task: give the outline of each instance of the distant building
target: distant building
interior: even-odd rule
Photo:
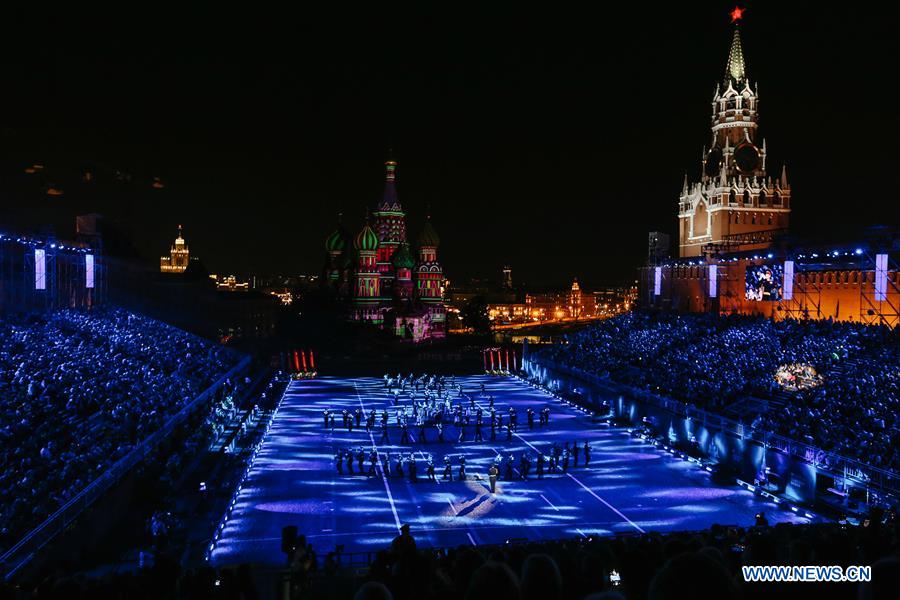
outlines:
[[[209,275],[216,283],[216,288],[218,291],[235,292],[246,292],[250,290],[249,282],[238,282],[236,277],[234,275],[230,275],[220,278],[215,275]]]
[[[490,320],[496,323],[502,323],[523,322],[527,320],[527,305],[524,303],[512,303],[508,304],[488,304],[488,315]]]
[[[512,272],[511,267],[507,265],[502,268],[502,286],[505,291],[511,291],[513,288]]]
[[[170,247],[170,256],[164,256],[160,258],[160,272],[165,273],[184,273],[189,265],[190,259],[189,249],[185,242],[182,233],[182,226],[178,224],[178,234],[173,245]]]
[[[559,320],[565,318],[568,314],[569,292],[565,291],[554,291],[556,292],[534,293],[528,293],[525,298],[526,310],[528,318],[539,321],[552,320]]]
[[[638,287],[610,287],[601,289],[592,292],[593,300],[593,315],[599,317],[610,316],[631,310],[637,301]],[[585,313],[589,312],[586,306]]]
[[[349,300],[348,319],[388,329],[400,338],[416,342],[428,339],[443,338],[446,334],[446,308],[444,300],[444,276],[437,254],[440,241],[429,216],[416,241],[415,251],[407,239],[406,215],[399,201],[395,185],[397,162],[390,158],[385,164],[386,172],[385,191],[373,214],[373,223],[369,218],[353,239],[339,222],[337,229],[326,239],[326,264],[322,282],[340,298]]]
[[[583,311],[582,292],[576,276],[572,284],[569,296],[569,303],[568,307],[569,317],[576,319],[581,318]]]

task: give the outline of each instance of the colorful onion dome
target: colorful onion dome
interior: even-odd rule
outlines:
[[[357,250],[364,251],[373,251],[377,250],[379,244],[378,237],[367,221],[363,228],[357,235],[355,239],[355,246]]]
[[[430,216],[429,216],[418,238],[418,243],[419,247],[439,247],[440,239],[431,223]]]
[[[394,253],[392,257],[392,263],[395,268],[400,269],[412,269],[415,263],[415,261],[408,244],[405,243],[400,245],[398,249]]]
[[[342,251],[346,248],[348,236],[347,232],[343,227],[339,226],[331,235],[329,235],[326,241],[326,250],[329,252],[338,252]]]

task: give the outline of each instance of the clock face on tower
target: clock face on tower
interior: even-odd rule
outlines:
[[[715,177],[719,172],[722,159],[722,154],[720,150],[716,148],[714,148],[707,154],[705,166],[705,172],[708,177]]]
[[[740,172],[744,174],[750,174],[758,168],[760,161],[760,156],[758,150],[753,144],[748,143],[744,143],[735,148],[734,155],[735,162]]]

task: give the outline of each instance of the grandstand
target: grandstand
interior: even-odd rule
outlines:
[[[874,466],[896,470],[900,467],[897,421],[900,404],[900,346],[896,329],[854,323],[823,321],[782,321],[736,316],[717,318],[702,314],[672,314],[634,313],[607,321],[569,337],[569,344],[539,351],[532,356],[533,363],[546,360],[603,376],[614,382],[657,393],[702,408],[721,412],[749,396],[766,399],[778,409],[758,414],[759,419],[747,422],[753,428],[787,436]],[[774,376],[781,365],[797,363],[812,365],[824,376],[822,385],[786,394]]]
[[[2,421],[0,425],[0,453],[3,465],[0,508],[0,562],[8,575],[17,571],[130,469],[150,456],[155,446],[204,407],[210,409],[232,395],[239,375],[247,369],[248,360],[234,352],[154,320],[111,307],[89,311],[67,309],[46,313],[4,314],[0,323],[0,378]]]

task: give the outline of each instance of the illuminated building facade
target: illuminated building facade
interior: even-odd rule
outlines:
[[[385,191],[375,210],[355,237],[351,237],[341,223],[326,240],[326,263],[322,281],[337,297],[349,302],[348,318],[352,321],[369,323],[389,330],[402,339],[413,341],[442,338],[446,336],[446,313],[443,270],[438,258],[439,238],[429,216],[413,248],[408,239],[405,213],[399,201],[396,188],[397,162],[392,158],[386,162]]]
[[[190,258],[189,249],[183,237],[182,226],[178,224],[178,234],[173,245],[170,247],[170,256],[164,256],[160,258],[160,272],[165,273],[184,273],[188,266]]]
[[[577,278],[575,278],[570,291],[568,308],[569,312],[569,317],[576,319],[582,316],[583,311],[582,296],[582,292],[579,284]]]
[[[250,290],[249,282],[239,282],[235,275],[230,275],[220,278],[216,275],[210,275],[210,278],[216,282],[216,288],[218,291],[235,292],[246,292]]]
[[[506,265],[502,269],[502,286],[505,291],[513,291],[512,269],[510,266]]]
[[[655,261],[653,256],[641,271],[639,303],[643,306],[671,310],[764,316],[776,319],[829,319],[883,324],[892,327],[900,324],[900,282],[897,275],[898,239],[895,231],[876,227],[856,241],[803,247],[788,243],[785,235],[789,223],[791,190],[784,168],[775,180],[766,174],[766,144],[757,145],[758,97],[747,76],[738,26],[735,25],[723,84],[717,88],[713,101],[711,150],[703,152],[701,181],[689,185],[686,178],[678,204],[680,259]],[[731,15],[735,21],[741,17],[738,9]]]
[[[723,80],[716,88],[711,104],[711,134],[709,150],[704,147],[701,158],[701,173],[699,181],[690,183],[686,174],[679,200],[679,256],[684,257],[700,256],[706,249],[715,247],[753,249],[765,248],[777,232],[787,229],[789,225],[791,189],[783,166],[778,177],[773,178],[768,172],[766,140],[759,137],[759,99],[755,85],[751,84],[744,59],[738,22],[741,16],[738,11],[732,15],[735,25]]]

